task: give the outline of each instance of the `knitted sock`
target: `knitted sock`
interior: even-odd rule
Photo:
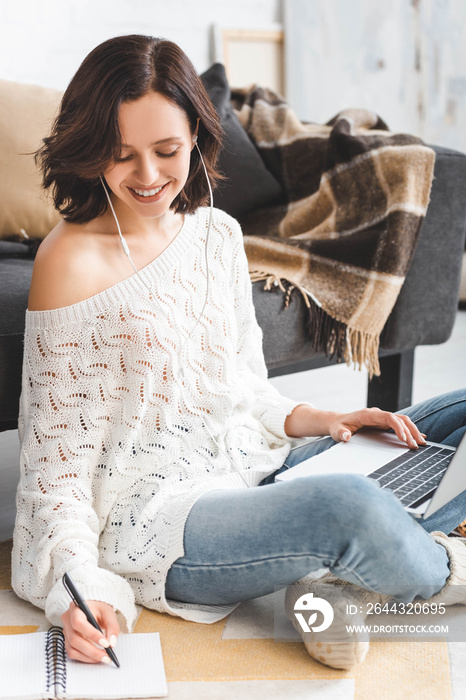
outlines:
[[[436,594],[426,602],[448,605],[459,604],[466,604],[466,538],[449,537],[441,532],[432,532],[431,535],[435,541],[445,547],[449,560],[450,574],[443,588]]]
[[[347,625],[356,626],[364,624],[366,610],[368,603],[382,603],[392,600],[392,596],[384,596],[339,579],[329,572],[317,579],[310,575],[302,578],[287,587],[285,599],[285,613],[300,634],[307,650],[311,657],[324,664],[334,668],[347,670],[363,661],[369,648],[369,642],[367,633],[359,631],[348,632]],[[330,627],[323,631],[314,632],[308,624],[309,631],[304,631],[295,614],[305,609],[306,600],[299,600],[307,594],[311,594],[315,597],[322,598],[332,606],[334,617]],[[349,610],[356,611],[349,614],[348,605],[354,606]],[[308,614],[304,613],[303,618],[309,618]],[[312,610],[312,599],[310,605]]]

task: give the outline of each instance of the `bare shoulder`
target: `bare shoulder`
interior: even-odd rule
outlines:
[[[34,264],[28,304],[28,309],[32,311],[54,309],[74,304],[95,294],[99,284],[95,273],[101,268],[100,263],[102,256],[94,238],[85,227],[61,221],[42,242],[38,250]]]

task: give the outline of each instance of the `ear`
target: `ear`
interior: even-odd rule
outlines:
[[[194,148],[198,138],[198,134],[200,118],[198,118],[197,121],[195,131],[193,132],[192,139],[192,148]]]

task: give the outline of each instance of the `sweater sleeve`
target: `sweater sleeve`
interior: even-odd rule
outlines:
[[[298,404],[307,403],[302,401],[298,402],[283,396],[272,386],[267,377],[267,370],[262,347],[262,331],[257,321],[252,296],[252,286],[249,275],[247,258],[244,248],[241,228],[238,223],[234,221],[235,234],[234,239],[234,277],[233,284],[235,292],[235,311],[237,322],[238,335],[237,356],[237,367],[244,383],[254,395],[252,406],[252,413],[269,432],[281,439],[288,439],[284,426],[285,419]]]
[[[103,439],[108,418],[105,403],[105,391],[112,387],[109,368],[92,360],[92,339],[95,335],[90,327],[83,330],[78,323],[34,327],[34,323],[26,322],[22,387],[19,422],[21,475],[17,493],[17,509],[12,562],[12,582],[15,593],[44,609],[49,620],[54,624],[61,624],[61,616],[69,607],[70,601],[61,580],[64,573],[68,572],[85,599],[99,600],[112,605],[117,612],[123,629],[131,630],[136,614],[132,589],[125,579],[99,566],[99,536],[104,524],[100,522],[94,504],[99,498],[99,457],[105,449]]]

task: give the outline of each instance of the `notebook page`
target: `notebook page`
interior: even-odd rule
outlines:
[[[0,700],[10,700],[46,698],[46,663],[45,656],[46,632],[11,635],[0,635]]]
[[[115,650],[120,666],[102,664],[87,664],[67,659],[67,690],[66,697],[71,700],[89,698],[96,700],[124,698],[149,698],[167,695],[168,693],[159,635],[158,633],[120,634]]]

